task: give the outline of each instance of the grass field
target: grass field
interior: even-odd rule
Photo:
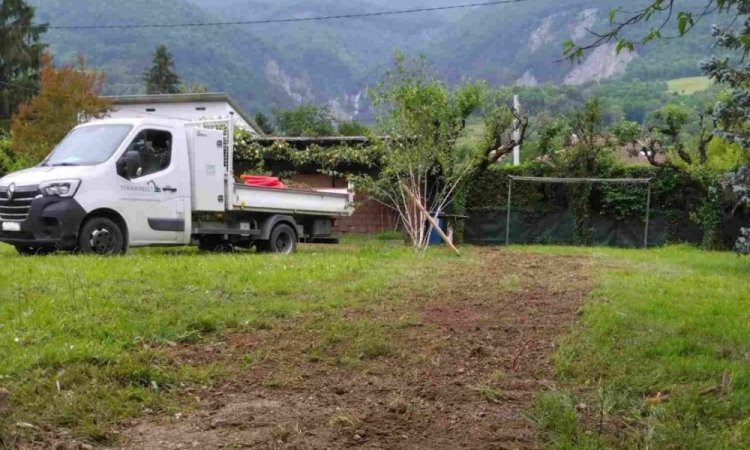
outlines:
[[[245,252],[232,255],[206,255],[189,248],[136,250],[126,257],[104,258],[64,255],[44,257],[18,257],[10,246],[0,246],[0,257],[7,272],[0,282],[0,385],[11,391],[11,414],[0,415],[0,447],[12,444],[17,423],[28,423],[40,427],[64,427],[93,442],[111,442],[113,426],[119,421],[137,414],[144,409],[167,410],[175,404],[169,393],[175,386],[205,383],[221,375],[223,367],[208,364],[200,368],[178,367],[163,357],[160,348],[197,341],[225,330],[251,330],[271,326],[272,321],[317,311],[331,311],[398,296],[400,284],[430,282],[427,268],[452,259],[448,253],[432,252],[426,257],[417,257],[407,248],[398,244],[359,241],[351,245],[302,247],[299,253],[286,258]]]
[[[708,77],[702,76],[692,77],[668,80],[668,92],[683,95],[689,95],[706,90],[711,86],[712,82]]]
[[[339,246],[302,246],[298,254],[287,257],[255,254],[209,255],[190,249],[143,249],[124,257],[100,258],[79,256],[19,257],[8,247],[0,247],[6,275],[0,279],[0,386],[11,391],[10,412],[0,412],[0,447],[42,438],[48,433],[67,433],[93,443],[116,443],[117,424],[148,411],[166,415],[185,410],[179,393],[184,387],[208,385],[230,375],[230,368],[219,360],[183,366],[169,355],[170,349],[206,342],[228,333],[254,334],[299,317],[315,317],[304,321],[303,329],[317,331],[305,354],[309,361],[322,361],[345,368],[355,368],[362,362],[393,353],[401,343],[393,341],[394,329],[369,307],[400,302],[416,291],[428,300],[451,288],[460,300],[462,289],[439,284],[445,273],[478,265],[480,249],[465,247],[463,259],[438,248],[419,258],[399,243],[354,239]],[[515,247],[510,251],[551,257],[572,254],[591,260],[594,291],[581,311],[580,321],[556,352],[557,387],[541,390],[531,412],[545,445],[556,448],[750,448],[750,259],[678,246],[646,251],[557,247]],[[498,296],[523,297],[527,280],[512,272],[495,288]],[[404,329],[422,334],[420,319],[411,313],[396,319]],[[492,407],[502,407],[503,392],[482,385]],[[251,364],[262,355],[246,354],[241,364]],[[282,381],[274,378],[263,383],[270,388]],[[544,284],[542,271],[532,281]]]
[[[581,327],[565,341],[558,355],[558,367],[566,390],[551,391],[540,397],[537,405],[540,422],[553,448],[669,448],[714,449],[750,448],[750,291],[748,287],[750,260],[726,253],[703,252],[689,247],[673,247],[647,252],[628,250],[579,250],[593,255],[598,272],[592,301],[584,309]],[[571,252],[575,249],[541,249],[551,252]]]

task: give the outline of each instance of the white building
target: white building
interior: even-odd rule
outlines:
[[[256,136],[263,136],[263,132],[246,112],[226,93],[188,93],[180,94],[136,95],[103,97],[113,102],[113,108],[108,113],[108,117],[117,118],[125,118],[158,117],[194,121],[204,119],[224,119],[233,114],[235,126],[249,131]]]

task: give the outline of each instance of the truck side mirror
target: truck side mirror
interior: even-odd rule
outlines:
[[[142,171],[142,163],[140,153],[136,151],[127,151],[117,162],[117,174],[125,178],[130,179],[138,177]]]

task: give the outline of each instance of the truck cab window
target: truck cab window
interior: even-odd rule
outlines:
[[[171,150],[172,136],[169,132],[158,130],[144,130],[139,132],[127,148],[121,160],[122,161],[128,160],[128,164],[123,164],[122,167],[131,167],[127,174],[126,178],[136,178],[156,173],[168,168],[171,161]],[[132,168],[133,164],[139,167]]]

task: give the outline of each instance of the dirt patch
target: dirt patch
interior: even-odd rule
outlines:
[[[535,429],[527,414],[537,391],[552,384],[554,343],[575,321],[576,311],[590,290],[590,261],[584,257],[512,253],[495,249],[479,249],[479,264],[443,274],[435,295],[416,292],[409,299],[367,310],[343,313],[340,320],[353,321],[369,315],[375,317],[393,347],[386,355],[348,365],[310,359],[310,350],[321,338],[319,331],[309,326],[310,317],[284,322],[269,329],[230,336],[221,344],[184,346],[174,349],[174,357],[186,365],[218,361],[235,368],[236,374],[214,386],[184,392],[198,408],[172,417],[147,417],[127,425],[122,431],[127,449],[292,448],[301,449],[362,447],[367,448],[451,449],[460,448],[536,448]],[[518,282],[510,290],[504,281],[510,273]]]

